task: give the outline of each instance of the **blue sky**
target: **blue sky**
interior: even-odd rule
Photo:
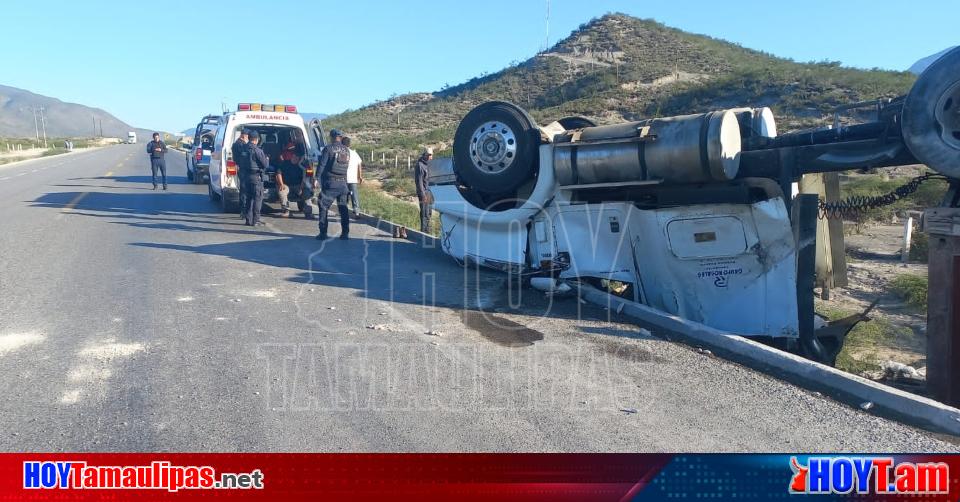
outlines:
[[[104,109],[138,127],[175,131],[191,127],[204,113],[219,112],[221,100],[232,108],[240,101],[296,103],[303,111],[334,113],[404,92],[436,90],[528,58],[544,45],[546,0],[423,0],[391,1],[351,0],[337,4],[327,1],[181,1],[153,3],[89,0],[54,2],[3,2],[0,36],[0,83]],[[549,40],[551,44],[591,18],[615,11],[657,20],[671,26],[716,37],[800,61],[835,59],[849,66],[904,70],[918,59],[960,42],[956,24],[960,14],[960,0],[867,1],[633,0],[551,0]]]

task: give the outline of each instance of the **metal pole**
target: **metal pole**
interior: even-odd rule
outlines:
[[[32,107],[31,108],[35,122],[35,138],[38,142],[39,140],[39,130],[37,116],[36,109]]]
[[[903,241],[903,245],[901,257],[901,261],[905,264],[909,262],[913,225],[913,216],[908,216],[904,222]]]

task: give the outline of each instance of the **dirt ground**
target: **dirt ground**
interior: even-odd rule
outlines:
[[[871,346],[861,346],[850,350],[850,355],[857,359],[881,364],[891,361],[908,365],[917,369],[921,377],[925,374],[926,358],[926,313],[907,304],[889,285],[900,274],[927,275],[927,264],[914,262],[906,264],[901,262],[903,224],[883,224],[864,227],[859,233],[850,233],[845,236],[848,264],[848,287],[831,289],[829,300],[817,300],[817,311],[841,310],[851,312],[862,312],[870,303],[879,298],[879,302],[869,316],[883,323],[883,329],[890,335],[881,342]],[[884,372],[875,368],[859,373],[863,376],[874,379],[883,379]]]

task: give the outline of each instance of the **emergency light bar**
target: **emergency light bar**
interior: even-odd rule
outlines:
[[[297,107],[293,105],[273,104],[249,103],[239,103],[236,111],[267,111],[291,113],[297,113]]]

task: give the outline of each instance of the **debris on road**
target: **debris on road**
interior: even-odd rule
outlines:
[[[893,361],[886,361],[881,366],[886,376],[893,379],[919,379],[921,376],[917,369],[911,366],[901,363]]]
[[[867,411],[873,408],[875,403],[868,401],[867,402],[861,403],[859,407],[863,410]]]
[[[439,331],[435,330],[431,330],[425,333],[426,334],[431,336],[442,337],[443,335],[443,333]]]
[[[708,356],[710,356],[712,355],[712,351],[708,350],[709,349],[697,348],[697,352],[700,354]]]
[[[621,408],[619,411],[623,412],[627,414],[634,414],[638,413],[638,410],[635,408]]]

